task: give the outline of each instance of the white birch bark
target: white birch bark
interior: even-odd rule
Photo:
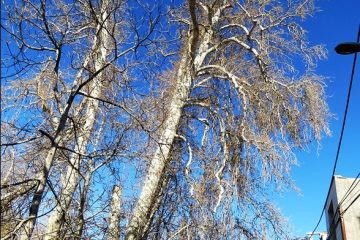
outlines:
[[[72,154],[70,159],[71,165],[68,166],[66,170],[66,174],[62,176],[62,182],[64,185],[60,197],[60,202],[56,207],[49,220],[47,231],[45,237],[46,240],[51,239],[57,239],[60,235],[60,231],[64,221],[64,216],[69,207],[70,204],[78,183],[80,164],[82,159],[80,155],[84,154],[95,123],[96,114],[98,109],[99,102],[95,99],[100,97],[102,93],[102,86],[101,82],[103,74],[101,72],[92,82],[90,88],[91,90],[90,95],[95,98],[86,99],[86,111],[84,116],[85,122],[83,128],[78,133],[77,145],[74,149],[76,153]],[[107,32],[108,14],[106,10],[108,4],[107,0],[102,2],[101,21],[97,27],[97,31],[98,35],[95,38],[94,43],[95,49],[93,49],[95,60],[95,72],[102,68],[106,60],[109,47],[106,46],[109,36]]]
[[[191,14],[193,18],[193,29],[189,30],[189,38],[186,45],[187,49],[183,51],[182,59],[179,66],[176,79],[176,86],[169,108],[168,114],[164,122],[164,128],[160,138],[159,145],[152,159],[144,182],[143,187],[136,205],[133,211],[133,215],[127,227],[126,236],[126,240],[142,239],[146,233],[151,218],[155,211],[157,199],[161,197],[161,189],[163,186],[164,175],[166,171],[166,167],[170,160],[170,152],[174,139],[177,134],[178,125],[183,112],[183,108],[190,94],[193,77],[192,72],[196,73],[197,69],[201,66],[209,50],[209,44],[213,34],[212,30],[204,31],[200,36],[196,24],[196,17],[194,20],[195,8],[195,3],[189,0],[189,6]],[[221,9],[219,9],[212,18],[212,23],[216,23],[218,20]],[[198,45],[197,51],[194,49]]]
[[[38,185],[36,189],[32,200],[30,204],[29,216],[25,221],[21,221],[24,226],[17,226],[22,228],[19,239],[24,240],[30,239],[34,229],[38,215],[39,208],[42,200],[48,177],[50,170],[54,160],[55,154],[60,143],[62,135],[63,130],[65,126],[68,115],[74,99],[74,95],[71,95],[68,100],[61,117],[60,118],[56,132],[54,138],[51,138],[52,143],[51,147],[48,152],[42,171],[37,178],[38,182]],[[93,44],[91,51],[87,55],[84,61],[83,65],[84,69],[88,64],[94,52],[94,50],[98,48],[98,38],[97,35],[94,39]],[[76,89],[82,74],[83,70],[82,68],[77,75],[75,80],[73,84],[73,89]],[[107,50],[104,47],[103,51]],[[92,80],[96,82],[96,79]]]
[[[56,146],[52,146],[47,155],[43,169],[43,170],[38,179],[39,180],[38,185],[36,189],[30,206],[30,210],[28,219],[24,226],[24,228],[22,232],[21,233],[20,238],[21,240],[25,240],[30,239],[33,232],[37,217],[38,217],[38,212],[44,191],[49,172],[54,159],[54,158],[57,148]]]
[[[30,204],[28,220],[22,222],[24,225],[20,235],[20,240],[26,240],[30,239],[34,229],[38,215],[39,208],[42,200],[48,177],[51,168],[54,160],[55,154],[59,145],[61,141],[63,129],[65,128],[66,121],[74,98],[73,95],[69,97],[69,100],[64,109],[65,109],[59,121],[58,127],[55,134],[55,138],[51,138],[52,144],[50,148],[46,157],[44,165],[42,170],[37,178],[38,182],[38,185],[36,189],[32,200]],[[73,85],[76,87],[81,76],[82,70],[80,70]],[[86,67],[90,59],[90,53],[86,58],[84,62],[83,66]]]
[[[169,109],[168,115],[164,123],[165,127],[161,136],[158,147],[150,164],[145,181],[131,220],[128,226],[126,239],[136,239],[142,235],[144,230],[143,228],[147,225],[147,220],[150,219],[153,212],[153,205],[155,205],[156,200],[159,196],[159,192],[165,168],[168,162],[171,147],[175,137],[185,100],[188,96],[191,84],[191,78],[189,69],[186,67],[188,58],[184,58],[179,68],[177,84]]]
[[[116,185],[115,185],[113,189],[112,194],[110,208],[110,214],[108,230],[106,239],[111,240],[118,240],[120,237],[120,227],[121,207],[120,208],[121,200],[121,190],[120,186]]]
[[[77,140],[78,144],[74,149],[76,153],[72,154],[70,159],[71,165],[67,167],[65,176],[62,176],[62,180],[61,182],[65,184],[61,193],[60,198],[60,203],[56,207],[51,216],[49,220],[47,232],[45,239],[52,239],[57,236],[62,224],[63,220],[63,215],[68,208],[72,198],[72,196],[77,186],[78,182],[78,171],[80,167],[81,157],[79,154],[84,154],[85,152],[88,141],[95,122],[96,113],[98,106],[98,100],[90,99],[87,106],[87,110],[85,116],[85,123],[83,129],[79,133],[80,135]],[[94,79],[94,85],[97,83],[92,93],[93,97],[99,97],[100,93],[100,83]],[[101,77],[101,74],[98,76]]]

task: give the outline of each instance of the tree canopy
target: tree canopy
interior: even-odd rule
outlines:
[[[316,62],[326,57],[326,52],[322,45],[310,45],[300,22],[317,11],[313,1],[275,1],[189,0],[182,3],[155,3],[114,0],[84,1],[20,0],[3,5],[2,50],[1,189],[1,239],[101,239],[273,239],[286,239],[291,236],[286,221],[267,196],[268,192],[280,188],[292,188],[291,166],[296,163],[295,150],[304,148],[312,141],[320,141],[324,134],[330,134],[328,123],[330,115],[326,101],[324,77],[315,74]]]

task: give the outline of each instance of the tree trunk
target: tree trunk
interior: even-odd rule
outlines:
[[[21,233],[20,239],[25,240],[30,239],[33,232],[38,214],[39,207],[42,199],[48,176],[51,166],[53,162],[54,158],[57,148],[56,146],[52,146],[48,153],[47,157],[46,158],[42,173],[38,179],[39,181],[30,206],[29,216],[27,222],[25,223],[23,231]]]
[[[109,224],[107,232],[107,236],[106,239],[111,240],[118,240],[120,237],[120,227],[121,207],[120,208],[121,200],[121,190],[120,186],[116,185],[115,185],[113,189],[112,194],[110,207],[110,215]]]
[[[71,165],[67,167],[65,176],[62,176],[62,182],[64,185],[61,193],[59,197],[60,203],[56,207],[51,216],[49,220],[47,232],[45,239],[52,239],[58,236],[59,232],[64,220],[64,215],[69,207],[73,194],[75,191],[78,184],[78,179],[79,175],[78,171],[80,171],[80,165],[82,157],[81,155],[85,153],[86,147],[94,125],[95,121],[96,113],[98,106],[98,101],[93,99],[88,100],[87,110],[85,116],[85,123],[83,128],[78,139],[78,144],[74,151],[78,153],[73,153],[70,159]],[[95,80],[94,82],[95,88],[92,93],[92,96],[99,97],[100,93],[100,82]],[[101,77],[101,74],[98,76]]]
[[[69,99],[66,106],[63,114],[61,115],[58,127],[56,131],[55,136],[52,140],[52,145],[47,155],[43,169],[38,178],[38,185],[35,191],[34,196],[30,204],[29,217],[24,223],[20,236],[20,240],[26,240],[30,239],[34,229],[38,215],[39,208],[41,203],[48,178],[49,173],[54,160],[55,154],[61,139],[62,132],[65,127],[66,122],[72,103],[74,99],[74,95],[70,95]],[[86,57],[84,61],[83,67],[86,68],[93,54],[93,52],[99,48],[99,40],[97,35],[93,41],[93,45],[90,53]],[[74,82],[74,87],[76,87],[79,81],[82,76],[83,69],[79,71]],[[89,137],[80,137],[79,142],[78,148],[76,151],[80,152],[84,142],[84,140]],[[99,24],[98,28],[100,37],[106,36],[106,30],[103,30],[102,26]],[[107,50],[103,45],[100,51],[101,56],[106,56]],[[89,123],[94,121],[95,115],[90,120],[86,127],[83,129],[88,129],[94,125]],[[99,91],[99,84],[97,83],[93,83],[94,87],[94,92]],[[96,61],[97,69],[100,69],[101,65],[101,61]],[[77,165],[74,155],[72,158],[72,163]],[[96,79],[101,78],[101,73],[92,81],[96,82]],[[88,109],[89,114],[92,115],[92,110]],[[89,106],[92,104],[99,104],[97,103],[90,103]],[[103,60],[106,58],[100,58]],[[98,108],[95,105],[94,108]],[[74,185],[72,183],[71,187]],[[59,208],[56,209],[59,211]],[[105,6],[105,2],[103,5]]]
[[[161,197],[161,190],[163,186],[164,176],[166,171],[166,167],[170,160],[170,151],[177,133],[179,123],[183,112],[183,108],[190,95],[192,82],[196,70],[200,67],[208,53],[210,40],[211,40],[213,33],[211,29],[200,33],[197,25],[195,13],[195,1],[189,0],[189,9],[192,20],[192,28],[189,32],[189,38],[184,46],[184,50],[177,74],[176,81],[176,85],[164,124],[164,128],[160,137],[159,145],[152,159],[144,182],[143,187],[136,205],[133,211],[133,215],[127,228],[126,237],[127,240],[140,239],[144,237],[150,225],[149,221],[156,210],[156,206],[157,198]],[[212,19],[213,23],[217,22],[220,13],[220,9],[214,15]]]
[[[91,182],[92,173],[90,172],[86,177],[84,181],[84,184],[83,191],[80,197],[80,202],[78,220],[78,225],[77,227],[76,238],[81,239],[82,237],[84,227],[85,223],[85,218],[84,213],[85,215],[85,209],[87,198],[87,197]]]
[[[72,164],[67,167],[65,176],[62,176],[62,182],[64,185],[60,197],[60,202],[56,207],[49,220],[47,231],[45,238],[46,240],[51,239],[56,239],[60,234],[61,229],[65,219],[65,215],[69,207],[74,193],[78,184],[79,174],[82,156],[81,155],[85,153],[87,145],[91,135],[95,122],[96,114],[100,103],[95,99],[101,97],[102,91],[102,79],[103,73],[101,73],[92,81],[89,94],[95,98],[86,99],[86,112],[84,116],[85,122],[82,130],[78,132],[77,144],[75,148],[75,153],[71,155],[70,162]],[[106,46],[109,36],[106,29],[109,17],[106,10],[108,3],[107,1],[103,1],[101,15],[102,22],[98,23],[97,30],[98,35],[94,42],[95,48],[91,50],[97,54],[94,54],[95,62],[95,72],[102,68],[106,60],[109,50],[109,46]]]
[[[162,180],[166,166],[169,160],[169,153],[175,137],[180,119],[182,114],[182,110],[189,93],[191,82],[190,70],[188,66],[188,57],[182,59],[182,61],[179,67],[178,76],[175,89],[172,100],[170,104],[169,111],[164,124],[165,127],[160,138],[159,145],[150,164],[139,199],[133,213],[132,218],[128,226],[126,239],[136,239],[142,236],[145,230],[144,228],[147,224],[147,220],[150,219],[154,211],[153,207],[159,195],[159,191],[162,185]]]

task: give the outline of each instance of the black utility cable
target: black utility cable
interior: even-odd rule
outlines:
[[[343,135],[345,127],[346,117],[347,117],[348,107],[350,100],[352,86],[354,75],[357,57],[357,52],[355,52],[352,68],[351,76],[350,81],[347,97],[347,98],[344,115],[343,119],[341,132],[337,149],[336,157],[335,160],[331,177],[332,178],[335,173],[342,142]],[[319,219],[315,227],[310,236],[311,238],[318,227],[324,214],[324,213],[326,206],[326,202],[325,202]],[[357,38],[357,43],[359,43],[360,37],[360,24],[359,26]],[[329,194],[330,188],[332,186],[329,186],[328,194]],[[329,183],[331,184],[332,179]]]
[[[359,172],[350,186],[347,191],[344,195],[343,199],[340,201],[338,205],[340,206],[341,205],[344,203],[345,203],[346,199],[350,196],[351,193],[356,187],[360,182],[360,180],[358,181],[356,180],[358,180],[360,176],[360,172]]]

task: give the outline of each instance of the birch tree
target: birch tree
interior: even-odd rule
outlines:
[[[295,150],[304,148],[312,141],[320,141],[324,134],[329,134],[327,119],[330,115],[327,107],[323,78],[315,74],[316,62],[327,56],[322,46],[311,46],[306,39],[306,31],[300,27],[301,21],[316,11],[313,0],[280,2],[276,1],[186,0],[181,7],[169,8],[164,4],[102,0],[98,1],[17,1],[4,7],[6,15],[3,26],[5,53],[2,63],[5,81],[2,85],[2,147],[1,190],[2,212],[1,238],[88,239],[237,239],[287,239],[286,222],[267,196],[267,192],[282,188],[293,187],[290,174],[291,166],[296,163]],[[135,188],[141,184],[141,192]]]
[[[264,188],[259,184],[268,185],[275,184],[288,186],[292,184],[289,178],[290,166],[295,163],[294,149],[302,148],[314,139],[319,142],[323,133],[329,134],[328,123],[329,112],[325,101],[324,86],[321,77],[316,75],[313,70],[317,60],[325,58],[325,52],[322,46],[309,46],[307,42],[305,32],[297,22],[313,13],[315,9],[312,1],[282,3],[271,1],[197,1],[189,0],[182,11],[177,11],[177,19],[186,25],[187,36],[183,41],[183,46],[178,63],[174,65],[174,74],[170,80],[174,86],[172,92],[158,147],[150,163],[139,198],[128,226],[126,239],[146,238],[163,192],[166,176],[172,163],[181,159],[172,157],[171,151],[180,151],[174,146],[176,138],[182,141],[188,161],[176,170],[184,173],[183,180],[188,183],[190,202],[194,209],[184,210],[190,213],[196,211],[196,224],[183,215],[184,221],[188,223],[180,225],[176,232],[191,226],[197,226],[190,234],[204,239],[211,238],[215,232],[210,230],[219,223],[221,214],[230,210],[236,195],[239,200],[234,202],[251,212],[236,220],[234,211],[230,211],[233,222],[219,235],[230,234],[236,227],[244,237],[262,238],[260,229],[254,226],[246,230],[251,220],[265,227],[279,220],[269,218],[276,212],[271,206],[251,195]],[[305,71],[298,71],[294,62],[301,60],[304,65]],[[282,230],[273,227],[274,235],[283,236]],[[260,187],[254,189],[253,184]]]
[[[112,192],[111,205],[111,209],[109,221],[109,225],[107,233],[108,237],[107,239],[119,239],[120,235],[120,228],[119,228],[121,212],[120,206],[121,200],[121,190],[119,186],[115,185]]]
[[[7,57],[3,62],[8,71],[4,76],[10,80],[3,86],[6,97],[5,112],[2,124],[9,134],[4,136],[6,151],[16,151],[16,156],[9,155],[9,160],[17,165],[15,173],[20,169],[21,164],[33,164],[29,172],[24,171],[17,173],[22,177],[12,180],[26,179],[22,183],[13,182],[8,186],[24,186],[22,195],[26,194],[26,199],[33,195],[28,208],[28,216],[23,212],[19,213],[17,222],[4,239],[18,236],[23,239],[29,239],[32,235],[37,219],[52,211],[45,238],[58,238],[74,193],[82,176],[82,159],[102,159],[101,164],[95,166],[93,171],[109,163],[122,149],[120,126],[118,124],[118,133],[110,135],[119,139],[112,143],[108,133],[101,137],[108,142],[102,143],[109,148],[94,151],[94,143],[91,139],[100,126],[96,120],[99,110],[99,102],[117,106],[118,116],[124,113],[123,122],[129,117],[130,110],[112,102],[122,93],[118,88],[110,98],[108,95],[114,85],[121,86],[116,82],[124,74],[131,63],[126,58],[134,52],[147,41],[157,21],[154,17],[141,26],[136,25],[137,21],[129,19],[123,21],[127,14],[124,1],[76,1],[72,2],[26,1],[18,1],[6,6],[7,16],[3,29],[8,40]],[[15,191],[9,193],[11,201],[16,198]],[[53,199],[46,196],[48,190],[53,194]],[[106,125],[111,127],[108,131],[112,130],[116,122]],[[9,173],[15,168],[9,166]],[[51,210],[55,204],[55,211]],[[51,183],[55,178],[55,184]]]
[[[64,216],[63,216],[67,211],[74,192],[78,183],[78,169],[80,169],[80,165],[81,157],[85,152],[86,147],[94,127],[95,120],[99,102],[97,99],[102,96],[101,92],[103,87],[102,83],[104,80],[104,73],[102,72],[91,82],[89,94],[93,97],[85,100],[84,122],[83,128],[78,131],[78,139],[76,140],[77,144],[75,148],[75,153],[71,156],[70,161],[71,164],[67,167],[66,174],[65,173],[61,182],[65,184],[60,196],[60,202],[56,207],[49,220],[47,234],[45,239],[52,239],[59,236]],[[93,41],[93,46],[90,52],[91,56],[94,60],[94,72],[99,71],[106,64],[107,58],[112,47],[111,36],[114,36],[114,32],[111,31],[110,22],[113,22],[110,12],[111,11],[109,2],[105,0],[101,3],[97,19],[97,23],[95,33],[95,37]],[[88,12],[96,11],[89,6],[90,9],[83,9]],[[114,11],[122,6],[119,3],[119,6],[115,6]]]

